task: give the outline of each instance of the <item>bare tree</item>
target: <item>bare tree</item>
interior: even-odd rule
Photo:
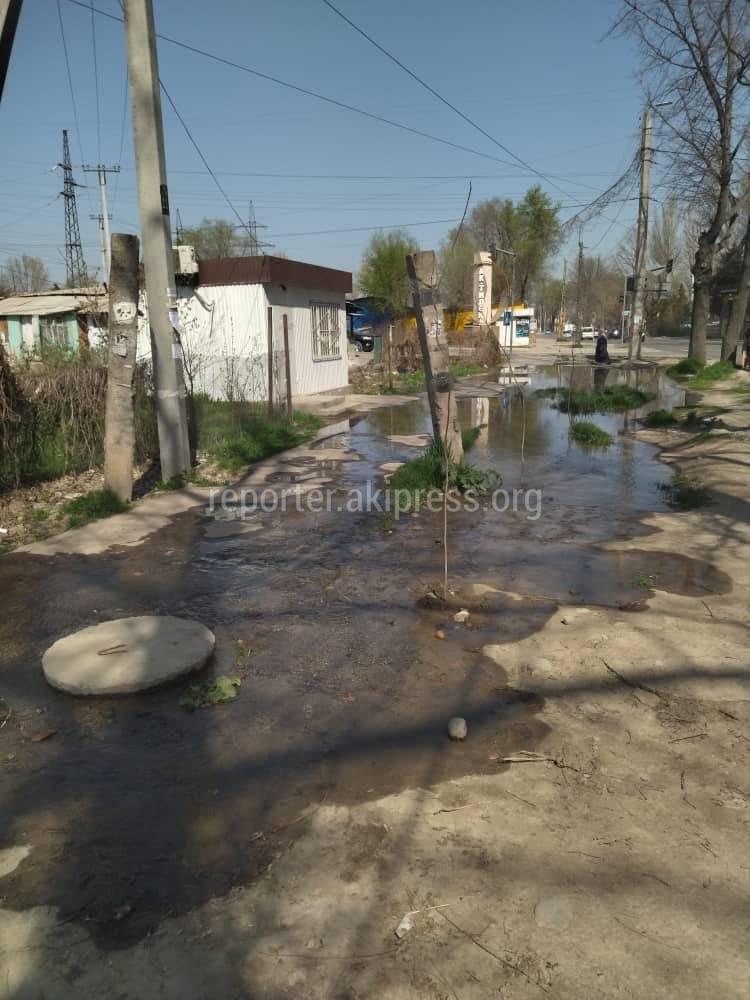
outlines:
[[[706,361],[706,329],[710,314],[711,284],[719,242],[736,220],[734,185],[737,179],[737,163],[744,150],[749,129],[744,110],[743,84],[750,64],[750,49],[747,43],[749,18],[747,0],[622,0],[623,10],[618,26],[635,37],[641,46],[643,83],[658,124],[660,152],[666,156],[672,184],[679,184],[680,197],[688,204],[705,199],[709,207],[700,231],[692,267],[694,291],[691,325],[690,356]]]
[[[31,293],[44,291],[50,287],[50,279],[43,261],[38,258],[24,254],[10,260],[5,266],[5,281],[13,293]]]

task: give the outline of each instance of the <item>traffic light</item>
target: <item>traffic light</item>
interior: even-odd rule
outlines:
[[[624,295],[620,295],[618,299],[618,301],[620,305],[624,305],[625,298]]]
[[[626,283],[626,287],[628,292],[634,292],[635,290],[636,279],[635,276],[628,276]]]
[[[496,243],[491,243],[489,246],[489,251],[492,261],[496,262],[498,258],[498,249]]]
[[[671,274],[673,269],[674,259],[669,259],[667,262],[665,270],[667,275]]]

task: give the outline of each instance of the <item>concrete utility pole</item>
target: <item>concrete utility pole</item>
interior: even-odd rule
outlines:
[[[566,318],[565,315],[565,310],[567,283],[567,259],[564,259],[563,264],[564,264],[561,288],[561,296],[559,317],[558,324],[558,331],[556,339],[559,341],[564,341],[564,330]]]
[[[121,500],[128,502],[132,499],[132,475],[135,438],[133,407],[133,377],[136,360],[139,263],[139,240],[135,235],[113,234],[111,252],[112,265],[109,286],[109,338],[108,373],[105,418],[105,486],[110,487]]]
[[[412,289],[414,307],[421,349],[435,442],[441,441],[450,460],[457,465],[463,462],[463,446],[450,367],[449,355],[443,327],[443,308],[438,299],[436,258],[434,251],[426,251],[407,256],[407,270]]]
[[[16,31],[22,7],[22,0],[0,0],[0,99],[1,101],[8,69]]]
[[[96,173],[98,177],[101,209],[100,216],[92,215],[91,218],[99,221],[102,241],[103,283],[108,285],[111,265],[110,244],[110,233],[109,222],[111,217],[108,212],[107,193],[107,173],[120,173],[120,166],[106,166],[99,164],[95,166],[83,165],[82,169],[84,173]]]
[[[582,342],[583,312],[583,281],[584,259],[584,246],[582,240],[582,232],[579,228],[578,253],[576,287],[576,326],[573,339],[574,345],[580,347]]]
[[[151,336],[162,478],[166,481],[187,472],[190,466],[190,457],[181,346],[175,330],[177,323],[177,301],[172,248],[158,68],[152,0],[124,0],[125,24],[134,131],[136,166],[146,288]]]
[[[629,343],[628,358],[632,359],[634,338],[638,337],[637,355],[640,359],[642,336],[644,329],[644,315],[647,278],[646,265],[648,233],[649,201],[650,170],[653,153],[652,144],[652,113],[647,109],[643,117],[640,157],[641,163],[641,174],[635,262],[635,287],[632,304],[631,333]]]

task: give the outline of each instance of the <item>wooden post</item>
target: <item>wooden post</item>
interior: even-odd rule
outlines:
[[[291,375],[291,365],[289,347],[288,322],[288,318],[285,312],[282,317],[283,323],[283,336],[285,360],[286,392],[286,400],[287,416],[290,423],[293,418]]]
[[[454,463],[459,464],[463,462],[463,448],[455,398],[453,391],[448,349],[443,328],[443,309],[437,298],[437,269],[434,251],[426,251],[407,256],[407,269],[412,289],[414,307],[421,348],[435,441],[442,441],[446,451]]]
[[[273,307],[269,305],[267,309],[267,355],[268,359],[267,363],[268,371],[268,415],[269,419],[273,417],[274,404],[273,401],[273,366],[274,362],[273,355]]]
[[[108,373],[105,418],[105,483],[122,501],[129,502],[132,497],[132,480],[135,437],[133,406],[133,379],[136,356],[138,294],[139,240],[135,235],[113,234],[111,238],[111,265],[109,289],[109,334]]]
[[[393,366],[392,353],[393,331],[393,325],[389,323],[388,330],[388,348],[387,352],[388,370],[388,379],[389,391],[392,392],[393,388]]]

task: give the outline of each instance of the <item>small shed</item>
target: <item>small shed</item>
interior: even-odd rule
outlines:
[[[352,273],[293,260],[266,255],[199,261],[198,274],[178,288],[178,315],[186,378],[195,391],[217,399],[267,400],[271,368],[274,398],[283,398],[285,390],[284,316],[286,320],[292,396],[300,396],[344,388],[349,384],[346,327],[346,293],[352,291]],[[144,358],[150,354],[147,320],[143,318],[139,333],[139,357]]]
[[[0,336],[13,355],[24,353],[34,354],[45,348],[54,347],[75,349],[91,344],[101,333],[102,317],[107,311],[107,298],[103,287],[90,288],[53,290],[40,293],[23,293],[0,299]]]

